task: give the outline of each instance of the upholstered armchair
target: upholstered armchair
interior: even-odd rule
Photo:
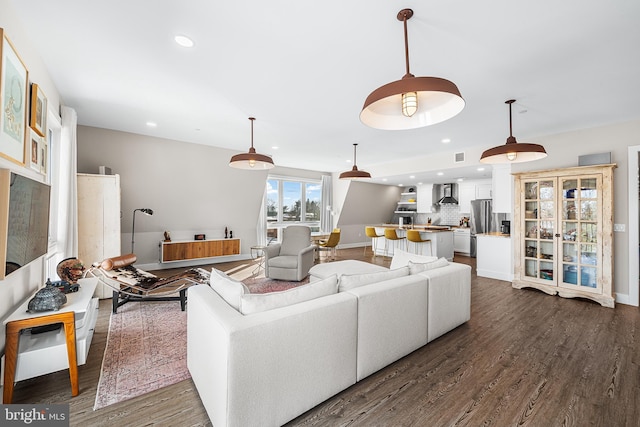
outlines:
[[[315,245],[311,244],[311,232],[309,227],[305,226],[289,226],[283,229],[282,242],[273,244],[267,246],[265,252],[265,276],[269,278],[291,281],[300,281],[307,277],[309,270],[314,264],[314,255]]]

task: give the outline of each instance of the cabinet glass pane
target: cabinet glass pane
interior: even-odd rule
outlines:
[[[576,203],[573,199],[568,201],[563,201],[563,216],[562,214],[563,219],[568,219],[573,220],[577,219],[576,216]]]
[[[577,223],[575,222],[571,222],[563,221],[563,240],[566,241],[574,241],[576,240],[577,228]]]
[[[538,214],[538,203],[536,202],[526,202],[525,205],[525,218],[528,219],[534,219],[538,217],[537,212]]]
[[[571,199],[575,198],[575,193],[577,186],[577,182],[576,178],[571,180],[565,180],[563,183],[563,192],[562,197],[565,199]]]
[[[597,265],[597,249],[596,245],[592,244],[580,244],[580,254],[581,252],[580,263],[582,264],[593,265]]]
[[[545,280],[549,280],[552,281],[553,279],[553,264],[554,263],[550,262],[541,261],[540,264],[540,278]]]
[[[540,199],[549,200],[553,200],[554,198],[554,181],[541,181],[540,184]]]
[[[597,243],[597,224],[593,223],[580,223],[581,232],[580,241],[586,243]]]
[[[537,245],[537,241],[533,240],[526,240],[525,243],[526,247],[525,248],[525,256],[531,258],[537,258],[538,256]]]
[[[581,286],[584,286],[592,288],[596,288],[596,268],[592,267],[580,267],[580,282]]]
[[[525,236],[529,238],[537,238],[538,236],[537,232],[538,230],[538,225],[537,221],[525,221]]]
[[[540,221],[540,239],[552,240],[553,239],[554,227],[554,222],[552,221]]]
[[[553,219],[555,216],[555,206],[554,202],[550,201],[540,202],[540,218],[545,219]]]
[[[586,178],[581,180],[581,190],[580,194],[581,198],[593,198],[593,199],[597,198],[597,178]]]
[[[536,278],[538,277],[537,268],[537,261],[531,260],[526,260],[525,263],[525,276]]]
[[[586,221],[597,221],[597,200],[582,200],[580,205],[581,209],[580,219]]]
[[[528,199],[537,199],[537,191],[538,183],[536,182],[529,182],[525,183],[525,198]]]
[[[575,285],[577,284],[577,268],[575,265],[571,265],[563,264],[563,282]]]
[[[569,262],[574,263],[578,261],[577,252],[577,244],[571,243],[563,243],[563,261],[565,262]]]
[[[540,259],[553,260],[553,242],[549,241],[541,241],[540,244],[540,253],[539,255]]]

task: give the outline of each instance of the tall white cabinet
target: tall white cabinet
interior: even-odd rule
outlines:
[[[107,258],[121,255],[121,210],[120,179],[119,175],[77,174],[78,207],[78,258],[83,261],[86,267],[95,262],[101,261]],[[111,288],[99,283],[96,289],[95,295],[100,298],[110,298],[112,294]]]

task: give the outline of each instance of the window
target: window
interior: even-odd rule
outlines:
[[[267,179],[266,197],[267,229],[267,242],[278,241],[280,235],[279,230],[291,224],[300,224],[310,226],[312,231],[319,231],[320,226],[322,185],[320,181],[304,180],[297,180],[293,178],[272,178]]]

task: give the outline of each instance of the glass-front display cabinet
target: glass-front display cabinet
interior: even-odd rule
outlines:
[[[612,274],[613,206],[613,170],[616,165],[610,164],[514,174],[516,192],[513,229],[515,262],[513,288],[533,287],[552,295],[558,294],[563,297],[582,297],[591,299],[607,307],[614,307]]]

